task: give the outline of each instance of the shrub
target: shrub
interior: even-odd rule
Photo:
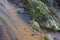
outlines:
[[[28,4],[29,5],[25,6],[27,11],[28,11],[30,15],[32,18],[33,19],[39,22],[40,22],[40,21],[43,17],[46,22],[46,17],[48,13],[48,9],[47,5],[42,2],[39,0],[28,0]]]

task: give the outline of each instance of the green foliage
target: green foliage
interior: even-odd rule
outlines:
[[[48,33],[45,37],[45,40],[54,40],[52,36],[49,34]]]
[[[35,31],[40,31],[41,28],[40,27],[39,23],[37,21],[31,20],[30,22],[33,29],[37,30]]]
[[[48,8],[47,5],[42,2],[39,0],[28,0],[28,6],[27,4],[26,8],[32,18],[33,19],[37,21],[40,21],[44,16],[45,20],[48,12]]]
[[[28,4],[25,5],[26,10],[28,11],[30,16],[31,16],[32,19],[36,21],[40,24],[42,20],[44,20],[42,21],[46,24],[43,26],[50,28],[55,27],[57,30],[59,27],[59,31],[60,30],[59,26],[60,28],[60,26],[58,22],[56,22],[56,17],[51,14],[48,13],[50,13],[48,8],[46,4],[45,4],[39,0],[28,0]],[[49,20],[50,19],[52,20]]]
[[[49,40],[47,36],[46,35],[45,40]]]

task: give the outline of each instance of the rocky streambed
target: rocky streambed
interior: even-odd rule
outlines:
[[[46,32],[46,34],[51,34],[54,39],[60,40],[60,33],[58,32]],[[30,19],[30,18],[27,14],[23,13],[24,14],[19,14],[19,15],[25,22],[25,23],[29,24],[28,23]],[[58,17],[59,19],[60,17],[60,11],[56,9],[53,9],[56,11],[54,11]],[[53,5],[51,3],[50,5],[53,7]],[[23,8],[23,10],[24,10],[24,9]]]

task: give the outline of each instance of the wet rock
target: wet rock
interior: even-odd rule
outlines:
[[[23,8],[18,8],[17,11],[17,13],[24,14],[25,13],[25,9]]]
[[[8,0],[9,2],[17,4],[22,1],[20,0]]]
[[[60,39],[55,37],[54,40],[60,40]]]
[[[0,38],[2,36],[3,32],[2,28],[0,26]]]
[[[2,40],[3,31],[0,25],[0,40]]]
[[[7,1],[18,6],[19,7],[23,7],[23,4],[22,4],[24,0],[9,0]]]
[[[4,6],[1,2],[0,5],[0,6]]]
[[[20,8],[24,8],[24,5],[21,3],[19,3],[18,6]]]
[[[57,3],[60,8],[60,0],[56,0]]]

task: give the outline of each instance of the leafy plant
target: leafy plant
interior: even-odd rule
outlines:
[[[60,28],[59,22],[56,21],[56,17],[54,15],[53,16],[51,12],[50,14],[50,12],[46,4],[45,4],[39,0],[28,0],[28,4],[26,5],[25,6],[25,7],[32,19],[36,21],[41,25],[41,21],[42,21],[46,24],[43,26],[54,29],[56,28],[56,31],[59,27],[59,31],[60,30],[59,26]],[[52,20],[49,20],[50,19]]]
[[[27,11],[28,11],[30,15],[32,18],[33,19],[39,22],[41,22],[39,21],[43,18],[45,18],[45,22],[46,21],[46,17],[48,12],[48,8],[46,4],[45,4],[39,0],[28,0],[28,4],[29,5],[25,6]]]
[[[49,40],[47,36],[46,35],[45,40]]]

